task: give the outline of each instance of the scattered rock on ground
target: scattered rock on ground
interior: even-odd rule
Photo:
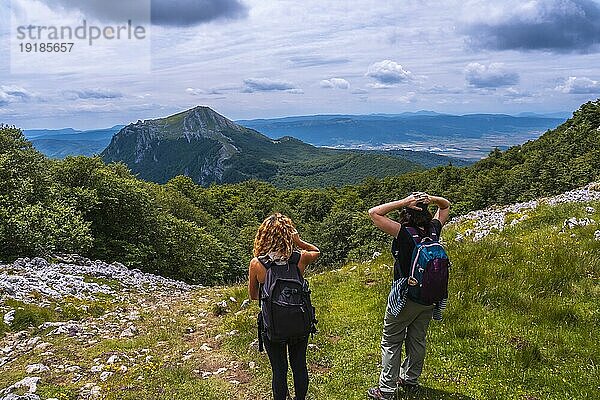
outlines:
[[[577,219],[576,217],[572,217],[564,221],[563,226],[563,230],[568,229],[572,229],[576,227],[584,227],[595,223],[596,222],[592,219],[588,218]]]
[[[28,393],[33,394],[37,391],[37,386],[41,378],[37,377],[27,377],[2,390],[0,390],[0,394],[1,398],[5,399],[9,397],[14,391],[26,389]],[[12,396],[12,398],[17,398],[19,397]]]
[[[50,262],[43,258],[18,258],[14,263],[6,265],[0,264],[0,291],[5,297],[28,303],[35,303],[46,307],[53,301],[63,300],[67,295],[83,300],[95,300],[97,294],[110,295],[120,298],[122,290],[116,290],[107,285],[89,281],[88,277],[115,280],[125,289],[145,293],[149,293],[162,289],[181,291],[189,291],[197,286],[151,274],[145,273],[138,269],[129,269],[124,265],[117,262],[110,264],[100,261],[95,261],[76,255],[53,255],[54,262]],[[41,295],[42,300],[30,297],[32,292],[36,292]]]
[[[27,366],[26,369],[27,374],[38,373],[49,371],[49,368],[43,364],[39,363],[37,364],[32,364]]]
[[[519,217],[512,220],[510,224],[515,225],[523,221],[528,218],[527,213],[536,209],[539,205],[546,204],[552,206],[567,203],[583,203],[593,201],[600,201],[600,184],[596,183],[592,183],[581,188],[570,191],[551,197],[503,206],[493,206],[483,210],[479,210],[471,212],[453,219],[449,224],[455,224],[467,221],[474,221],[474,227],[462,233],[458,233],[455,240],[461,241],[468,237],[472,238],[475,241],[480,240],[487,236],[494,231],[501,231],[505,229],[506,225],[506,220],[508,215],[520,215]],[[585,209],[589,214],[592,206]]]
[[[106,364],[113,364],[119,360],[119,357],[116,355],[111,355],[106,362]]]
[[[124,330],[120,335],[121,338],[128,337],[132,337],[136,335],[137,333],[137,328],[134,326],[130,326]]]
[[[12,310],[4,314],[3,320],[4,324],[9,325],[11,325],[14,320],[14,316],[16,312],[16,310]]]
[[[102,381],[106,381],[112,374],[113,376],[113,372],[109,371],[105,371],[101,373],[100,378]]]

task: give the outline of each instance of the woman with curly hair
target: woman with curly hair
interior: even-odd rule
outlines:
[[[249,294],[251,299],[258,300],[260,295],[260,286],[264,283],[269,265],[288,265],[293,268],[297,266],[300,275],[303,276],[306,267],[317,259],[320,253],[317,247],[300,239],[299,235],[291,219],[283,214],[275,213],[265,219],[259,228],[254,241],[254,258],[250,261],[249,272]],[[294,379],[295,400],[305,400],[308,389],[308,372],[306,360],[306,355],[308,343],[308,336],[288,342],[279,342],[271,341],[266,334],[262,333],[262,339],[269,358],[272,370],[272,387],[274,400],[286,400],[289,395],[287,384],[288,356]]]

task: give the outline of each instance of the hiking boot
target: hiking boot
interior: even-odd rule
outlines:
[[[399,378],[397,382],[397,386],[400,388],[403,388],[405,393],[408,394],[417,394],[420,390],[420,388],[418,384],[413,384],[407,383],[404,379],[400,378]]]
[[[392,400],[396,397],[394,392],[382,392],[379,387],[375,387],[377,388],[370,388],[367,392],[367,394],[370,399],[381,400]]]

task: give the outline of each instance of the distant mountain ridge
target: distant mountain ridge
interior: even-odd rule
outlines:
[[[523,112],[515,115],[497,114],[477,114],[455,115],[426,110],[393,114],[375,113],[366,115],[334,114],[295,116],[267,119],[239,120],[237,124],[259,131],[274,139],[290,135],[313,145],[341,149],[374,150],[389,150],[387,154],[397,156],[403,151],[413,150],[418,153],[405,153],[409,157],[427,161],[422,165],[445,165],[427,159],[427,154],[438,154],[452,158],[443,161],[456,165],[465,165],[460,159],[477,160],[487,156],[493,148],[505,149],[537,138],[548,129],[553,128],[566,119],[569,113],[560,112],[543,114],[530,112]],[[109,128],[84,131],[67,128],[55,130],[36,129],[23,131],[36,148],[51,158],[63,158],[70,155],[92,155],[101,153],[109,144],[112,138],[125,125],[119,125]]]
[[[270,182],[281,187],[305,187],[336,186],[361,182],[365,178],[371,176],[378,177],[399,174],[424,168],[421,164],[407,160],[398,155],[375,154],[364,152],[338,150],[314,147],[290,136],[272,139],[254,130],[237,124],[207,107],[199,106],[165,118],[135,122],[125,127],[115,135],[101,155],[106,162],[121,161],[128,165],[131,170],[145,180],[162,183],[178,175],[188,176],[201,185],[213,183],[231,183],[254,179]],[[452,160],[446,159],[446,165]]]
[[[438,148],[442,150],[449,150],[447,154],[465,158],[481,158],[487,155],[495,146],[503,149],[537,138],[545,131],[556,127],[566,119],[536,115],[514,116],[502,114],[473,114],[459,115],[443,114],[427,111],[414,113],[358,115],[320,115],[248,120],[238,120],[240,124],[260,131],[271,137],[290,135],[313,145],[346,148],[359,148],[363,147],[385,149],[397,148],[426,149]]]
[[[567,119],[571,117],[573,113],[567,112],[556,112],[546,113],[526,112],[522,112],[517,114],[514,116],[521,117],[543,117],[550,118]]]
[[[40,152],[51,158],[56,158],[61,159],[73,155],[81,155],[90,156],[101,153],[108,145],[115,134],[125,126],[123,125],[116,125],[110,128],[89,130],[84,131],[68,128],[53,130],[42,129],[32,130],[25,130],[24,134]]]

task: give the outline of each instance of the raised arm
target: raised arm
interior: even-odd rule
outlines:
[[[436,219],[440,221],[443,226],[446,223],[448,219],[451,202],[446,199],[442,197],[436,196],[429,196],[430,202],[438,206],[438,209],[434,217]]]
[[[318,258],[320,254],[320,250],[314,245],[304,241],[300,238],[298,232],[295,232],[294,236],[293,234],[294,243],[301,251],[301,256],[300,260],[298,264],[300,271],[303,275],[307,266]]]
[[[387,215],[390,212],[404,207],[408,207],[419,210],[421,208],[416,207],[417,199],[413,194],[403,199],[383,204],[369,209],[369,215],[375,225],[384,232],[392,236],[396,237],[401,227],[400,223],[389,218]]]

